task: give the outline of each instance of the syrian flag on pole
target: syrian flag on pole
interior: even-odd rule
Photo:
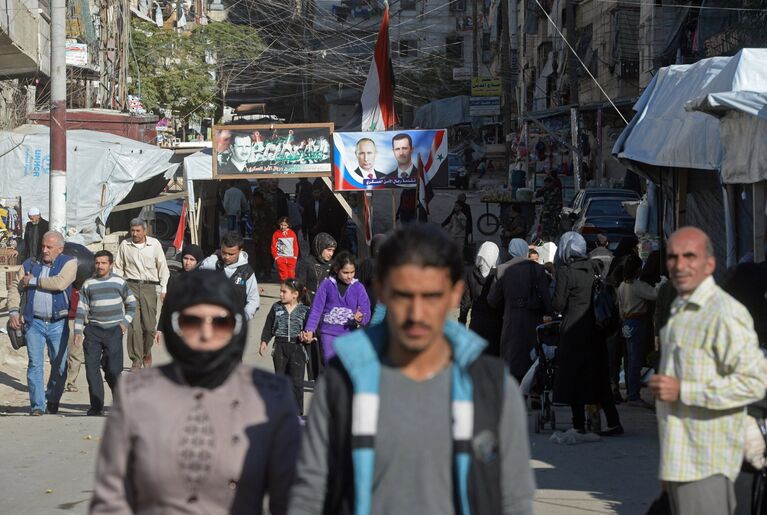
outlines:
[[[362,113],[361,131],[383,131],[397,124],[398,120],[394,104],[394,79],[393,68],[391,60],[389,38],[389,19],[388,2],[385,2],[385,7],[373,58],[365,86],[361,97]]]
[[[420,152],[418,155],[418,202],[428,215],[430,214],[429,205],[430,201],[434,198],[434,192],[430,181],[438,171],[440,165],[446,157],[444,154],[446,149],[443,146],[445,135],[445,131],[435,131],[427,161],[424,164]]]
[[[184,200],[177,230],[173,245],[179,253],[183,248],[185,231],[186,227],[187,209],[187,202],[188,201]]]
[[[397,124],[398,120],[394,104],[394,79],[393,68],[391,60],[389,38],[389,19],[388,2],[385,2],[385,8],[376,44],[373,58],[361,99],[362,112],[361,131],[383,131]],[[365,234],[366,242],[369,246],[373,235],[371,210],[369,194],[365,192],[364,196]]]

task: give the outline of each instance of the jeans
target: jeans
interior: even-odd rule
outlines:
[[[87,325],[84,330],[84,340],[83,344],[85,359],[86,376],[88,385],[91,409],[102,412],[104,404],[104,393],[103,380],[101,376],[101,369],[103,368],[106,381],[114,395],[117,380],[123,369],[123,348],[122,344],[123,334],[119,325],[111,328],[105,328],[94,325]]]
[[[303,414],[303,397],[304,375],[306,367],[306,355],[302,344],[298,342],[293,342],[283,338],[275,339],[273,354],[272,354],[274,365],[275,374],[284,374],[290,377],[296,402],[300,413]]]
[[[227,226],[227,230],[230,231],[234,231],[239,232],[239,228],[238,217],[235,215],[226,215]]]
[[[623,322],[622,334],[626,340],[627,360],[628,364],[625,376],[626,377],[627,399],[631,401],[640,400],[640,390],[641,372],[644,356],[644,345],[648,327],[647,321],[640,319],[628,319]]]
[[[67,344],[69,330],[66,319],[48,322],[35,318],[26,322],[26,330],[25,337],[27,345],[28,359],[27,377],[30,401],[32,410],[45,410],[47,404],[58,405],[64,390],[66,377],[67,359]],[[51,368],[47,389],[43,386],[44,378],[45,346],[47,347]]]

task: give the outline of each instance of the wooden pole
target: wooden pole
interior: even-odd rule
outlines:
[[[767,191],[767,181],[762,181],[753,184],[752,197],[753,207],[752,205],[753,219],[753,237],[754,263],[760,263],[765,261],[765,253],[764,249],[765,243],[765,214]]]
[[[397,210],[396,203],[396,195],[395,190],[390,190],[391,196],[391,205],[392,225],[392,229],[396,229],[396,214]]]

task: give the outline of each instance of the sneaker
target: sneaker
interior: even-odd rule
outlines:
[[[635,400],[630,400],[626,402],[627,406],[641,408],[650,409],[654,409],[653,405],[647,402],[642,399],[639,399]]]
[[[625,434],[621,424],[619,424],[616,426],[611,428],[607,428],[606,430],[596,433],[600,436],[605,437],[615,436]]]
[[[49,402],[48,404],[45,412],[48,414],[57,414],[59,409],[59,404],[57,403]]]
[[[35,409],[30,412],[30,416],[41,416],[44,414],[43,410],[37,409]]]
[[[97,410],[94,408],[90,408],[87,412],[87,416],[103,416],[103,411],[101,410]]]

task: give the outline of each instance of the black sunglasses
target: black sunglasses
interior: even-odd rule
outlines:
[[[211,317],[201,317],[194,315],[186,314],[179,312],[172,313],[171,321],[174,332],[180,336],[182,332],[197,331],[201,330],[204,323],[210,323],[214,332],[223,332],[231,334],[239,334],[242,328],[242,318],[241,314]]]

